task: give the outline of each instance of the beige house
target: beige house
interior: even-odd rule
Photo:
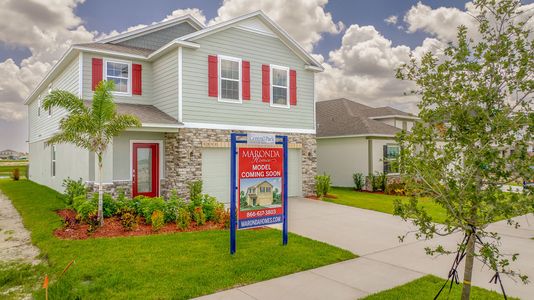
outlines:
[[[372,107],[344,98],[317,102],[317,148],[318,174],[327,173],[331,176],[333,186],[353,187],[353,173],[360,173],[366,176],[370,174],[385,173],[391,176],[399,175],[397,159],[401,149],[395,140],[395,135],[403,130],[410,131],[419,118],[410,114],[391,107]]]
[[[273,185],[266,181],[264,181],[256,185],[249,187],[246,194],[247,204],[250,206],[265,206],[273,204]]]

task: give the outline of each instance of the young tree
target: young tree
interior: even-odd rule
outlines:
[[[534,44],[528,23],[533,11],[523,11],[519,0],[474,0],[478,13],[474,18],[478,21],[478,35],[474,38],[467,37],[467,27],[459,26],[456,44],[451,43],[439,57],[431,53],[425,54],[420,61],[414,59],[399,68],[397,74],[398,79],[414,81],[417,87],[414,93],[422,96],[419,106],[421,121],[408,133],[404,132],[399,137],[401,148],[401,166],[408,189],[414,197],[408,204],[397,202],[395,212],[406,220],[411,219],[417,228],[416,238],[431,238],[436,235],[447,235],[463,231],[465,238],[452,252],[441,246],[426,249],[428,254],[446,254],[457,252],[457,256],[450,277],[454,278],[460,260],[465,257],[464,282],[461,299],[469,299],[474,258],[479,260],[496,272],[493,281],[500,280],[499,274],[517,276],[526,283],[527,277],[511,270],[509,257],[499,251],[499,237],[497,233],[487,231],[487,225],[501,218],[507,218],[510,225],[519,226],[511,217],[533,211],[534,201],[532,193],[516,194],[502,191],[502,186],[522,178],[532,178],[534,161],[528,150],[534,128],[533,100],[534,82]],[[447,216],[444,226],[437,226],[417,201],[417,197],[422,195],[430,196],[445,209]],[[505,149],[514,149],[510,154],[502,155]],[[515,253],[510,260],[518,258]]]
[[[90,108],[84,105],[84,101],[68,91],[57,90],[53,91],[44,99],[43,106],[45,110],[54,107],[64,108],[69,114],[59,122],[59,132],[49,139],[46,143],[48,145],[63,143],[70,143],[94,153],[98,157],[99,181],[98,216],[100,225],[103,225],[103,190],[102,183],[103,155],[112,139],[129,127],[140,127],[141,124],[137,117],[130,115],[125,115],[117,114],[115,105],[112,94],[114,87],[114,81],[101,81],[96,88],[93,97]]]

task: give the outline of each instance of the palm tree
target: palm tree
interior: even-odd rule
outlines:
[[[101,226],[103,223],[103,189],[102,184],[103,154],[114,137],[118,135],[127,128],[132,127],[140,127],[141,124],[138,118],[132,115],[121,115],[116,112],[116,106],[113,100],[112,92],[114,89],[114,81],[101,81],[97,86],[94,93],[91,107],[86,106],[83,100],[68,91],[58,90],[53,91],[44,99],[43,108],[46,110],[52,107],[57,107],[65,109],[69,114],[59,122],[59,132],[49,139],[45,145],[50,145],[64,143],[69,143],[85,149],[96,154],[98,158],[99,177],[98,218]]]

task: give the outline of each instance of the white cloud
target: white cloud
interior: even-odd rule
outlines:
[[[306,50],[311,51],[316,43],[320,40],[323,33],[338,34],[344,27],[342,22],[335,23],[331,14],[323,9],[329,0],[294,0],[290,1],[284,0],[257,0],[253,1],[247,0],[224,0],[223,4],[218,10],[218,16],[208,23],[211,24],[226,20],[248,13],[261,9],[264,12],[275,21],[303,46]]]
[[[170,14],[165,17],[162,21],[165,21],[188,14],[189,14],[194,17],[203,24],[205,25],[206,23],[206,17],[200,9],[196,8],[188,8],[184,9],[179,9],[175,10]]]
[[[397,24],[398,20],[398,17],[396,15],[392,15],[387,18],[383,20],[388,24],[392,24],[393,25]]]

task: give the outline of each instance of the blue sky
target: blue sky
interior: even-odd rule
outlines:
[[[406,0],[399,1],[389,0],[356,1],[342,0],[227,0],[221,1],[195,0],[54,0],[55,5],[47,5],[45,0],[0,0],[0,97],[0,149],[9,148],[26,151],[28,131],[26,109],[22,103],[60,56],[74,43],[89,42],[116,31],[121,32],[131,27],[160,21],[168,17],[191,11],[210,22],[223,21],[259,9],[264,11],[325,65],[326,71],[317,76],[317,93],[319,101],[342,96],[372,106],[389,106],[416,113],[417,98],[403,96],[409,88],[408,83],[394,79],[394,68],[407,60],[410,51],[417,56],[425,52],[438,50],[449,42],[454,41],[456,27],[462,23],[474,29],[473,19],[466,14],[466,10],[472,13],[472,7],[466,1]],[[534,7],[533,0],[524,0],[522,4]],[[386,22],[385,18],[396,19],[396,22]]]

